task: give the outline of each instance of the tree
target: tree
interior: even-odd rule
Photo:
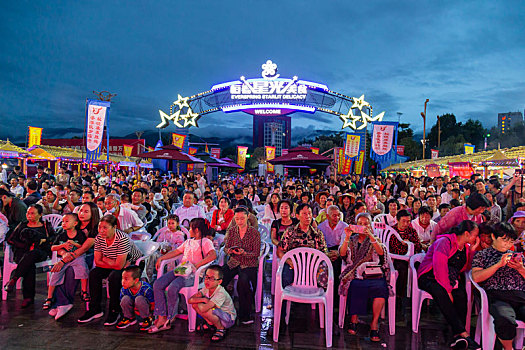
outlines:
[[[398,145],[402,145],[405,146],[404,155],[408,157],[411,160],[420,159],[422,156],[422,147],[421,143],[414,140],[414,132],[410,127],[410,123],[400,123],[398,133]]]

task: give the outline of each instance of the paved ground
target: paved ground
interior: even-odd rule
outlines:
[[[278,344],[272,341],[272,327],[273,311],[265,306],[272,304],[269,292],[269,283],[265,284],[264,310],[256,319],[256,323],[248,326],[234,326],[225,340],[217,345],[209,342],[210,335],[188,334],[186,320],[177,320],[171,330],[154,335],[139,333],[136,328],[123,330],[103,326],[100,320],[87,325],[80,325],[75,321],[84,311],[84,306],[79,301],[71,312],[58,322],[50,317],[40,308],[45,296],[45,275],[39,273],[36,304],[25,310],[20,309],[21,299],[21,292],[14,298],[0,303],[0,349],[164,349],[212,349],[217,348],[242,349],[317,349],[326,347],[324,332],[319,327],[318,313],[311,309],[309,305],[293,304],[290,325],[285,326],[283,318]],[[419,334],[411,333],[410,321],[398,320],[396,327],[396,335],[388,337],[388,324],[383,322],[380,329],[382,340],[381,344],[371,343],[368,338],[368,327],[364,324],[360,325],[358,336],[348,335],[345,330],[341,330],[334,324],[333,349],[448,349],[447,342],[451,335],[437,309],[425,308],[422,315]]]

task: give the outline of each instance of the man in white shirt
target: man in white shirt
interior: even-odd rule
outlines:
[[[441,196],[441,203],[444,204],[449,204],[452,199],[452,191],[453,187],[452,183],[447,183],[446,186],[446,192],[442,193]]]
[[[433,230],[438,224],[431,219],[432,211],[428,206],[424,206],[419,209],[418,216],[416,219],[412,220],[411,224],[418,234],[420,240],[425,250],[429,247],[432,234]]]
[[[108,194],[105,199],[105,206],[107,210],[106,215],[113,215],[118,218],[118,228],[122,231],[129,234],[130,233],[138,230],[145,225],[139,218],[137,214],[133,211],[120,206],[120,196],[116,194]]]
[[[11,186],[10,191],[11,193],[15,194],[16,197],[21,198],[23,197],[24,193],[24,188],[19,184],[18,179],[13,177],[10,181]]]
[[[179,217],[179,221],[181,225],[188,226],[190,221],[194,218],[200,217],[206,219],[206,214],[205,216],[204,210],[201,206],[194,204],[194,194],[191,192],[185,192],[183,198],[183,205],[175,210],[175,214]]]
[[[196,175],[196,182],[201,193],[204,193],[205,191],[206,186],[206,182],[205,178],[202,177],[200,173]]]
[[[327,219],[318,225],[318,229],[323,233],[328,249],[328,256],[332,262],[332,264],[334,271],[334,276],[339,276],[341,272],[341,259],[339,253],[339,246],[345,234],[344,229],[349,225],[342,220],[342,216],[339,208],[335,205],[331,205],[326,209]],[[339,279],[336,279],[334,286],[337,288]]]

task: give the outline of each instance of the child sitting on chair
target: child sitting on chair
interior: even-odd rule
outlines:
[[[61,259],[52,267],[49,281],[48,294],[47,298],[43,306],[44,311],[52,306],[55,287],[64,283],[64,274],[68,267],[72,267],[75,273],[75,279],[81,279],[81,297],[84,302],[88,295],[88,289],[87,280],[89,276],[89,270],[86,262],[84,253],[79,255],[75,251],[82,246],[87,239],[84,233],[80,229],[80,221],[78,215],[74,213],[69,213],[63,216],[61,230],[59,230],[53,246],[51,247],[51,251],[56,251],[58,255]]]
[[[147,331],[153,324],[151,313],[154,303],[154,296],[152,287],[146,282],[140,280],[141,270],[139,266],[127,266],[122,273],[122,286],[120,294],[122,312],[124,316],[116,326],[119,329],[124,329],[136,323],[135,310],[142,320],[140,324],[140,331]]]
[[[226,334],[226,330],[234,325],[236,318],[236,311],[232,300],[229,294],[221,284],[223,277],[223,273],[222,268],[218,265],[212,265],[207,268],[204,279],[204,283],[205,287],[203,288],[188,300],[198,315],[204,318],[205,322],[197,327],[197,331],[203,331],[215,328],[216,330],[211,339],[214,343],[223,340]]]

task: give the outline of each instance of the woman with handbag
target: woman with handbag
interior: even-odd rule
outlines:
[[[157,260],[156,265],[157,270],[159,269],[162,261],[168,259],[174,258],[182,254],[183,256],[178,268],[163,275],[154,282],[153,287],[155,302],[154,316],[157,316],[154,325],[147,331],[150,333],[157,333],[171,328],[170,324],[177,314],[178,310],[179,296],[179,291],[184,287],[191,286],[193,282],[193,272],[189,274],[179,272],[181,264],[195,267],[195,270],[204,265],[216,259],[216,253],[212,241],[206,237],[208,233],[208,226],[203,218],[193,218],[190,223],[190,235],[191,239],[188,239],[176,249],[169,252]]]
[[[373,299],[372,310],[373,316],[370,328],[370,339],[375,342],[379,341],[378,321],[382,309],[389,294],[388,284],[389,270],[387,251],[383,244],[373,234],[372,225],[372,217],[367,213],[359,213],[356,218],[357,226],[351,225],[345,228],[345,239],[341,241],[339,249],[340,256],[344,259],[346,265],[341,274],[341,281],[339,287],[339,294],[347,297],[348,312],[351,316],[351,322],[347,333],[354,335],[357,333],[358,315],[363,315],[367,313],[367,303],[368,299]]]
[[[29,206],[26,215],[28,222],[19,224],[10,236],[7,241],[13,248],[14,256],[14,260],[17,264],[17,268],[12,272],[10,280],[3,288],[8,292],[12,292],[19,278],[23,278],[22,284],[23,300],[21,307],[26,308],[34,303],[36,279],[36,263],[44,261],[51,256],[51,243],[55,237],[55,232],[50,224],[42,220],[43,208],[37,204]]]

